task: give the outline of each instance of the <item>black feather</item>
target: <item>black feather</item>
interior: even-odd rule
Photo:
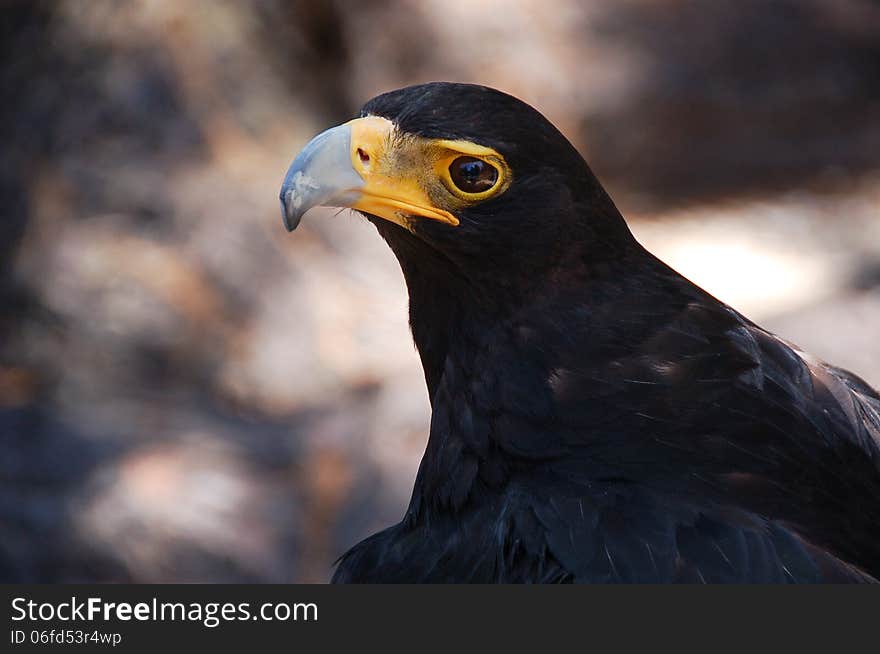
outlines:
[[[389,117],[403,131],[430,137],[469,139],[496,148],[510,163],[514,181],[502,196],[462,211],[460,227],[419,220],[412,232],[370,216],[399,259],[409,289],[411,327],[425,370],[433,411],[430,437],[404,521],[362,542],[341,558],[334,582],[784,582],[873,581],[880,576],[880,396],[856,376],[809,358],[702,291],[641,248],[585,163],[563,136],[531,107],[496,91],[467,85],[433,84],[392,92],[369,102],[363,112]]]

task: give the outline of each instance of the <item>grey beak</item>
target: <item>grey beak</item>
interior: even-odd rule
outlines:
[[[364,184],[363,180],[353,167],[351,161],[351,127],[344,124],[325,131],[313,138],[304,148],[289,167],[283,182],[280,194],[281,209],[284,225],[288,231],[293,231],[299,224],[303,215],[310,209],[317,206],[349,206],[356,201]]]

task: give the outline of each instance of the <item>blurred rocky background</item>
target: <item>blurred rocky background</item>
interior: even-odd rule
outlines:
[[[292,155],[317,131],[351,117],[365,100],[392,87],[438,79],[480,82],[502,88],[536,105],[578,144],[645,244],[698,283],[762,324],[813,352],[880,384],[880,7],[878,0],[699,0],[312,2],[7,0],[0,5],[0,302],[0,581],[326,581],[334,559],[355,541],[401,517],[426,439],[429,405],[407,328],[405,290],[395,262],[369,224],[348,212],[310,215],[294,237],[283,232],[276,196]]]

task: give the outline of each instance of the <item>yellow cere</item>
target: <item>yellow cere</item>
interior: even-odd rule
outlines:
[[[361,196],[351,207],[383,218],[409,229],[411,216],[419,216],[457,226],[459,221],[454,212],[500,194],[509,186],[511,179],[510,170],[502,156],[493,149],[466,141],[430,139],[399,133],[391,121],[377,116],[369,116],[350,121],[351,136],[350,153],[352,166],[364,181]],[[467,193],[457,188],[450,178],[449,165],[460,156],[468,156],[481,159],[495,168],[498,175],[497,182],[491,188],[479,193]]]

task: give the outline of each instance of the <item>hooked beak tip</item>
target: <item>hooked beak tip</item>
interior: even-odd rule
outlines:
[[[315,206],[349,206],[356,196],[359,188],[363,186],[363,180],[352,166],[350,147],[351,141],[351,128],[347,123],[327,130],[313,138],[296,157],[286,173],[279,196],[284,227],[289,231],[296,229],[305,213]]]
[[[279,198],[282,218],[285,229],[289,232],[294,231],[298,226],[302,217],[301,213],[295,211],[291,205],[290,198],[291,194],[289,190],[283,189]]]

